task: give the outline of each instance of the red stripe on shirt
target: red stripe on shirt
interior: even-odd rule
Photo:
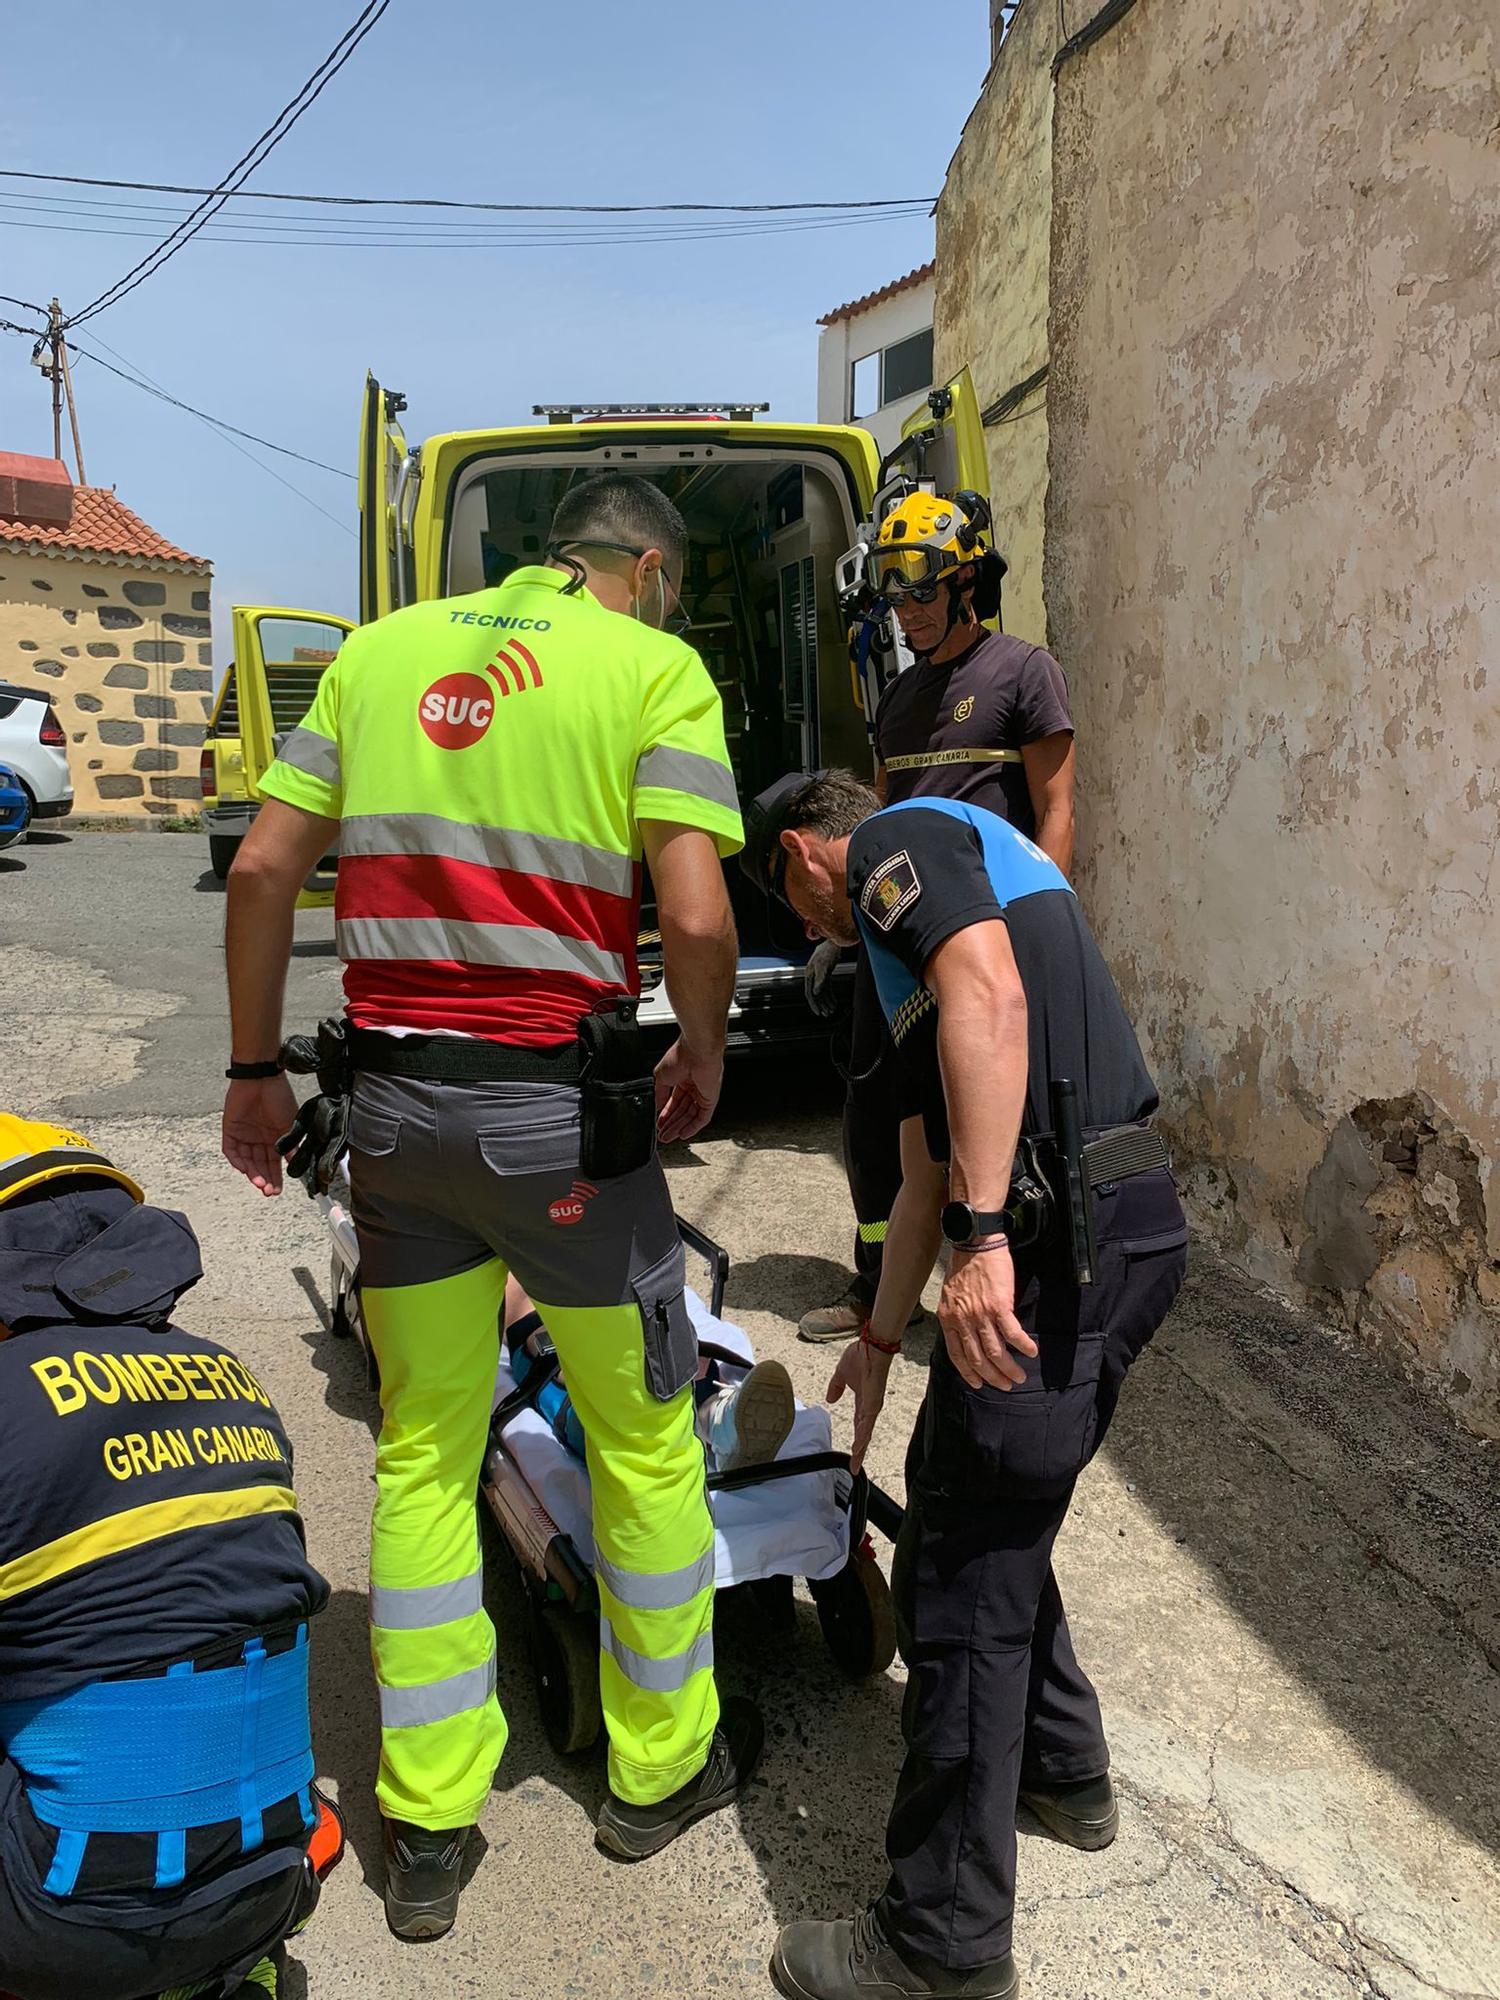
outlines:
[[[626,989],[618,985],[563,973],[544,973],[434,961],[359,960],[346,963],[344,981],[348,1016],[357,1026],[377,1029],[399,1025],[429,1032],[444,1029],[525,1047],[553,1047],[574,1042],[578,1020],[603,1000]],[[636,991],[633,964],[631,991]]]
[[[612,954],[633,958],[639,918],[639,895],[620,896],[606,890],[429,854],[341,857],[337,874],[336,919],[437,917],[454,921],[528,926],[584,940]]]

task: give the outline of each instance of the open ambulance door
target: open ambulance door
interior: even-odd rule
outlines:
[[[367,375],[360,431],[358,485],[360,524],[360,618],[364,623],[415,600],[411,526],[417,486],[417,459],[407,446],[399,418],[407,401],[398,391],[383,389],[372,375]]]
[[[967,366],[949,383],[930,392],[925,405],[905,421],[900,442],[886,458],[881,475],[882,493],[898,475],[914,480],[947,498],[962,490],[975,491],[989,503],[989,477],[983,422],[978,398]],[[882,510],[881,496],[877,496],[877,528]]]
[[[233,606],[232,614],[236,684],[245,773],[253,798],[260,799],[260,781],[286,737],[300,724],[311,705],[323,673],[354,626],[351,621],[329,614],[284,607]],[[331,902],[336,852],[323,858],[299,896],[299,908],[325,907]]]

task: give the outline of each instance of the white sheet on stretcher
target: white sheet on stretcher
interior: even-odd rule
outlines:
[[[837,1501],[838,1488],[848,1492],[847,1474],[824,1471],[710,1496],[715,1521],[716,1588],[776,1575],[800,1576],[816,1582],[842,1568],[848,1552],[848,1514]],[[505,1443],[529,1487],[591,1568],[594,1560],[590,1484],[585,1465],[561,1444],[546,1421],[533,1410],[524,1410],[507,1426]],[[755,1357],[742,1329],[713,1316],[691,1287],[685,1295],[699,1339],[742,1355],[747,1370]],[[832,1445],[830,1413],[799,1404],[793,1429],[779,1456],[784,1458],[829,1451]],[[511,1392],[514,1384],[503,1349],[493,1408]]]

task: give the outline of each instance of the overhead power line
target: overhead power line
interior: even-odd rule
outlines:
[[[391,0],[371,0],[291,100],[221,180],[185,219],[123,276],[65,323],[83,324],[125,297],[174,256],[217,214],[227,200],[256,169],[322,93],[387,10]]]
[[[318,468],[352,477],[335,468],[250,433],[199,410],[172,395],[143,371],[136,372],[131,362],[96,334],[92,337],[114,354],[122,366],[116,369],[99,356],[72,346],[73,355],[88,360],[145,392],[195,418],[288,491],[354,538],[355,532],[349,524],[252,452],[239,440],[250,439],[268,449],[303,461]]]
[[[425,208],[468,210],[512,214],[588,214],[605,215],[687,213],[759,214],[814,210],[845,211],[917,208],[930,209],[936,196],[748,203],[687,202],[598,204],[579,203],[498,202],[436,197],[381,197],[299,192],[274,192],[242,188],[226,189],[85,176],[29,172],[17,169],[0,169],[0,179],[14,179],[125,191],[210,196],[225,192],[234,199],[245,201],[278,201],[353,207]]]
[[[470,233],[432,236],[418,231],[455,230],[465,225],[391,223],[323,226],[289,221],[277,223],[222,221],[193,233],[205,242],[231,243],[245,247],[301,247],[467,251],[471,250],[587,248],[629,245],[737,242],[745,239],[866,226],[892,220],[915,219],[920,211],[869,214],[693,225],[656,222],[651,226],[622,228],[605,223],[573,228],[515,223],[487,231],[483,225],[467,225]],[[97,217],[76,210],[64,221],[55,210],[7,208],[7,198],[0,195],[0,227],[129,238],[154,237],[156,228],[111,227],[141,218],[128,214]],[[292,233],[270,233],[278,228]]]
[[[288,447],[282,446],[200,410],[175,397],[148,378],[114,366],[100,356],[82,348],[75,342],[68,343],[74,355],[87,360],[165,402],[215,427],[280,454],[342,477],[354,478],[347,468],[336,467]],[[98,340],[100,345],[108,345],[96,334],[90,337]]]

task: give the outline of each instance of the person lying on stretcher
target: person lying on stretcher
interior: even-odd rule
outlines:
[[[693,1388],[696,1432],[720,1471],[773,1461],[792,1430],[796,1409],[794,1391],[786,1367],[776,1359],[757,1362],[740,1381],[724,1382],[717,1359],[703,1356]],[[512,1375],[519,1388],[539,1361],[547,1360],[554,1351],[539,1311],[513,1274],[507,1281],[504,1305],[504,1339]],[[585,1459],[585,1433],[560,1374],[541,1390],[535,1405],[562,1445],[579,1460]]]

